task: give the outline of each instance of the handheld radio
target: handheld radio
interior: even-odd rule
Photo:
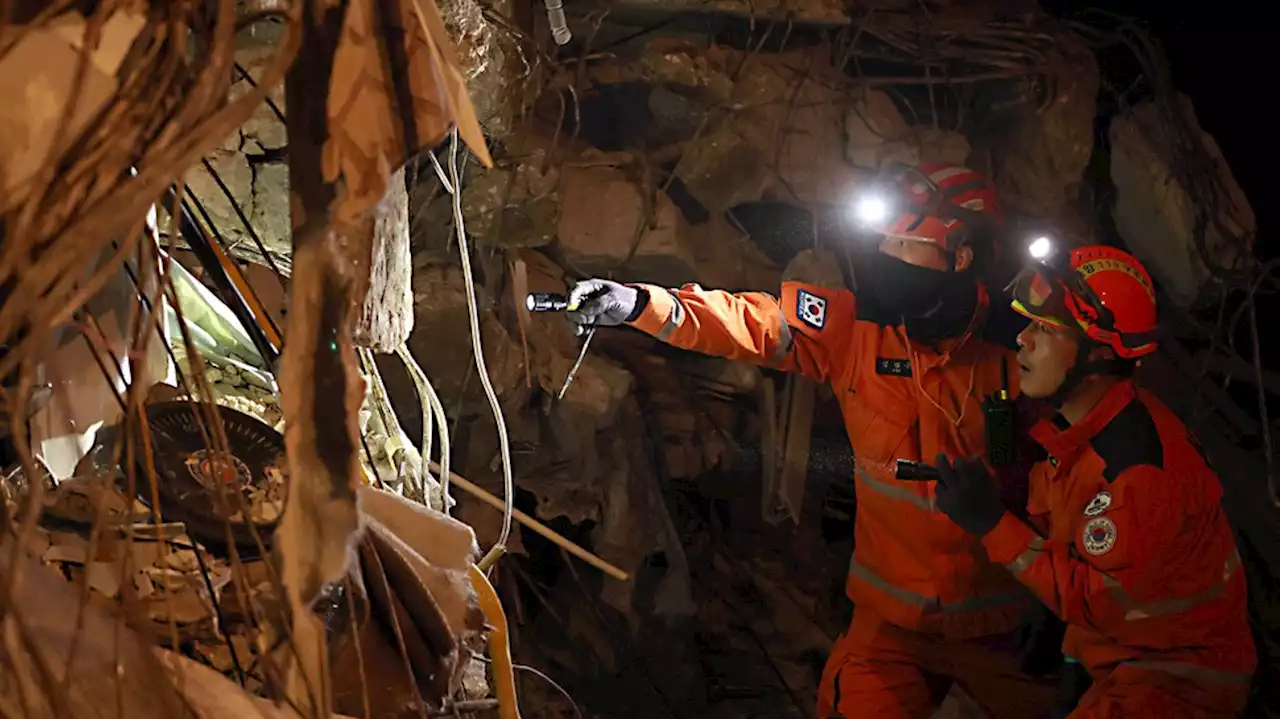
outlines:
[[[988,462],[993,468],[1013,465],[1015,458],[1015,444],[1016,422],[1015,408],[1009,392],[1008,371],[1008,360],[1005,356],[1001,361],[1002,388],[984,399],[982,406],[984,418]]]

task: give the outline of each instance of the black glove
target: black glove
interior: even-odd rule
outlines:
[[[1020,660],[1020,669],[1023,673],[1033,677],[1041,677],[1051,673],[1062,665],[1063,659],[1061,648],[1066,625],[1044,604],[1037,601],[1023,616],[1016,630],[1016,638]]]
[[[1093,680],[1085,668],[1077,662],[1066,662],[1063,667],[1058,690],[1050,715],[1051,719],[1066,719],[1077,707],[1080,701],[1092,686]]]
[[[1005,512],[996,482],[979,459],[958,460],[954,466],[940,453],[935,461],[940,477],[936,484],[936,506],[963,530],[980,537],[986,535],[998,524]]]
[[[571,322],[584,326],[616,326],[635,319],[647,303],[648,294],[638,289],[607,280],[599,279],[590,279],[577,283],[570,292],[567,316]]]

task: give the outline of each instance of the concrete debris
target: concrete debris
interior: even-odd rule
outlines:
[[[1073,35],[1060,35],[1057,44],[1047,50],[1050,66],[1044,81],[1023,80],[1015,104],[1005,113],[996,113],[988,120],[992,125],[989,143],[992,159],[992,175],[1005,211],[1033,217],[1049,217],[1077,197],[1082,178],[1094,148],[1094,123],[1100,82],[1097,61],[1083,41]],[[1048,106],[1040,106],[1047,96]]]
[[[693,253],[696,265],[696,280],[701,286],[720,288],[753,288],[776,294],[780,285],[780,277],[778,269],[759,246],[743,231],[721,216],[713,216],[709,221],[689,227],[693,243]]]
[[[413,312],[411,281],[412,262],[408,199],[404,168],[389,177],[386,193],[365,222],[360,223],[358,230],[371,232],[369,283],[353,332],[353,343],[381,353],[391,353],[405,342],[412,330]]]
[[[440,4],[441,15],[446,28],[456,44],[457,58],[465,74],[470,97],[474,104],[478,119],[490,132],[502,136],[510,130],[512,118],[517,105],[513,96],[518,74],[524,69],[517,40],[484,17],[485,5],[473,0],[448,0]],[[500,0],[488,6],[504,17],[512,17],[511,0]]]
[[[907,164],[915,164],[939,162],[965,164],[971,151],[968,141],[961,133],[925,126],[914,127],[907,123],[888,94],[880,90],[864,88],[855,93],[845,117],[845,153],[848,161],[857,167],[873,170],[891,162]]]
[[[441,395],[449,412],[461,411],[464,415],[486,414],[490,411],[475,373],[469,315],[462,273],[456,262],[448,267],[415,262],[413,280],[415,303],[415,330],[407,343],[415,358]],[[491,381],[497,394],[506,401],[520,402],[518,395],[528,391],[525,385],[524,354],[518,338],[514,338],[493,313],[494,299],[486,295],[484,286],[476,286],[480,317],[482,340]],[[399,408],[406,397],[416,406],[416,394],[406,378],[385,377],[394,405]],[[410,421],[403,424],[410,437],[421,437]],[[420,410],[398,410],[417,415]],[[463,341],[440,341],[447,337]]]
[[[202,354],[200,360],[202,364],[205,378],[212,390],[212,398],[215,403],[251,415],[280,431],[283,426],[283,414],[279,396],[272,388],[265,386],[260,375],[225,362],[220,362]],[[173,350],[180,376],[185,378],[197,397],[203,397],[198,388],[190,359],[182,342],[178,340],[174,343]],[[185,395],[180,388],[165,389],[153,388],[153,401],[163,397],[174,398]]]
[[[840,261],[831,250],[824,248],[801,250],[783,270],[782,277],[784,281],[795,281],[833,289],[844,289],[845,285]]]
[[[230,194],[230,199],[203,166],[197,165],[185,177],[188,191],[199,200],[226,241],[237,247],[237,254],[259,262],[265,261],[236,212],[233,201],[249,219],[268,253],[278,258],[289,258],[292,246],[290,224],[287,160],[287,133],[284,125],[270,105],[265,103],[256,109],[250,120],[231,136],[207,159]],[[278,31],[260,23],[240,33],[237,39],[237,61],[250,77],[238,76],[231,93],[232,99],[247,91],[271,61],[280,39]],[[284,93],[281,85],[270,96],[276,109],[284,110]],[[169,224],[162,219],[159,226],[166,229]]]
[[[1116,202],[1112,211],[1117,229],[1131,251],[1142,260],[1175,302],[1185,307],[1194,303],[1211,275],[1202,252],[1207,253],[1209,261],[1228,270],[1249,262],[1257,226],[1254,212],[1211,135],[1202,131],[1189,98],[1179,95],[1177,109],[1195,137],[1185,140],[1176,137],[1156,105],[1144,102],[1113,121],[1110,131],[1111,149],[1111,178],[1116,187]],[[1213,171],[1203,179],[1217,191],[1218,200],[1195,195],[1173,171],[1173,163],[1181,161],[1174,153],[1174,142],[1196,142]],[[1201,239],[1196,234],[1197,211],[1212,213]]]
[[[745,363],[735,362],[713,357],[695,357],[685,365],[689,375],[710,392],[728,395],[749,395],[757,389],[761,380],[761,371],[758,367]]]
[[[632,182],[622,170],[610,168],[573,168],[564,170],[562,181],[563,203],[558,228],[559,250],[567,265],[584,274],[605,274],[625,265],[634,279],[676,286],[694,280],[693,255],[686,221],[669,197],[662,192],[644,188]]]
[[[539,148],[509,166],[500,165],[491,170],[475,167],[463,198],[463,214],[468,231],[479,243],[506,246],[540,247],[553,241],[561,204],[558,191],[559,169],[554,166],[548,167],[545,161],[546,150]]]
[[[684,146],[675,171],[690,193],[712,213],[767,196],[801,205],[836,201],[848,188],[854,173],[831,148],[841,146],[844,120],[844,85],[829,81],[830,69],[822,58],[821,49],[772,55],[753,55],[716,46],[704,51],[693,46],[676,46],[660,40],[649,52],[650,62],[642,68],[654,81],[663,82],[676,91],[704,98],[697,112],[691,113],[692,127],[704,125],[702,133]]]
[[[632,379],[630,373],[606,359],[588,354],[584,360],[571,384],[560,401],[595,428],[612,427],[617,412],[624,400],[632,393]],[[550,394],[557,394],[562,386],[575,358],[554,356],[545,364],[540,366],[538,377],[539,383],[543,390]]]

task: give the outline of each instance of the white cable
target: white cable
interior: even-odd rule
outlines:
[[[433,166],[439,180],[446,191],[451,194],[454,194],[454,184],[449,181],[435,155],[434,152],[427,152],[428,156]]]
[[[395,350],[412,378],[417,391],[423,418],[423,442],[422,457],[428,464],[431,460],[432,439],[430,435],[432,424],[437,428],[441,447],[439,462],[443,513],[448,514],[450,507],[450,498],[448,492],[450,480],[450,459],[451,448],[448,424],[442,403],[426,375],[409,351],[406,345],[402,345]]]
[[[433,446],[434,420],[435,415],[434,394],[428,396],[425,390],[430,384],[420,385],[417,377],[412,376],[412,370],[409,370],[413,379],[420,406],[422,421],[422,439],[420,452],[424,462],[423,468],[424,472],[428,471]],[[447,514],[449,509],[447,499],[447,492],[443,491],[443,511]],[[447,489],[447,468],[444,480]],[[405,366],[408,371],[408,363],[404,362]],[[447,460],[447,449],[445,457]],[[444,446],[447,448],[447,442]]]
[[[488,374],[482,347],[477,304],[462,211],[457,156],[461,141],[456,126],[452,133],[452,141],[449,164],[450,178],[452,187],[454,226],[460,252],[466,289],[473,348],[477,370],[496,422],[500,446],[504,484],[504,511],[502,528],[498,541],[480,563],[481,568],[489,568],[505,550],[512,520],[514,489],[508,436],[502,411]]]
[[[448,515],[451,508],[451,497],[449,493],[451,475],[450,468],[450,446],[449,427],[445,414],[443,404],[428,378],[422,374],[423,386],[426,399],[424,406],[424,418],[426,409],[425,405],[429,405],[434,418],[434,423],[438,430],[441,443],[441,455],[438,463],[441,471],[441,504],[443,513]]]

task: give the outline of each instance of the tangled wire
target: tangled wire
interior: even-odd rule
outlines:
[[[82,27],[78,56],[69,82],[55,98],[62,110],[44,126],[53,132],[47,151],[17,191],[0,200],[0,343],[9,350],[0,360],[0,376],[11,388],[3,399],[15,420],[25,402],[35,361],[57,330],[116,273],[142,240],[148,210],[169,186],[200,157],[251,116],[269,89],[282,81],[300,43],[294,6],[248,16],[238,12],[236,0],[182,0],[141,6],[126,0],[97,2],[92,15],[85,19],[70,0],[57,0],[26,16],[8,0],[0,13],[6,21],[0,63],[17,57],[27,43],[66,42],[52,28]],[[257,87],[229,102],[227,93],[234,79],[234,41],[238,30],[267,13],[286,21],[282,38]],[[102,55],[126,37],[130,41],[114,79],[102,72]],[[33,76],[32,83],[45,82],[43,76]]]

